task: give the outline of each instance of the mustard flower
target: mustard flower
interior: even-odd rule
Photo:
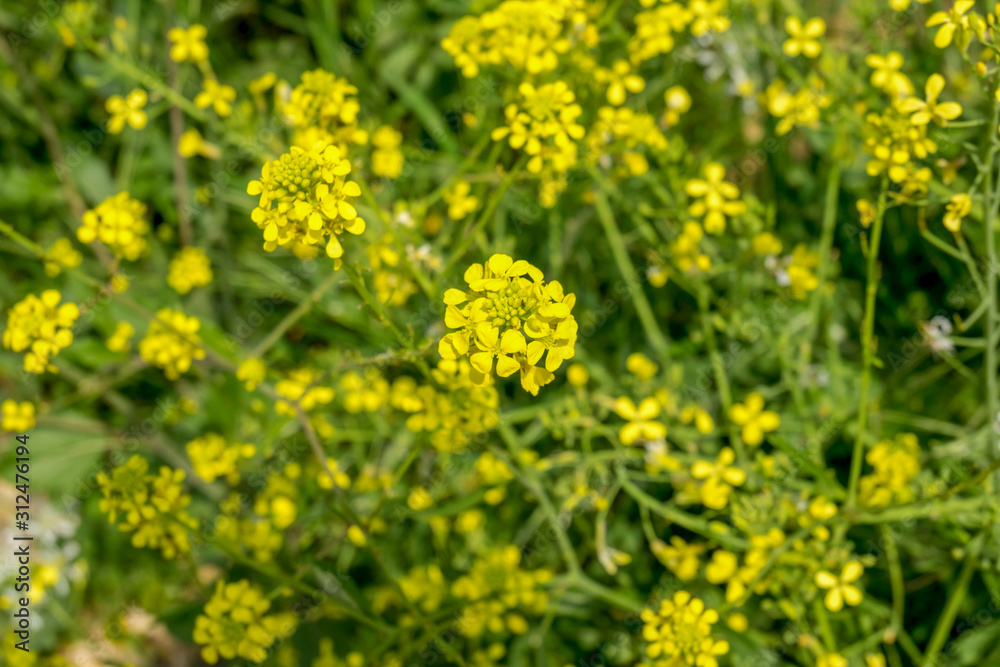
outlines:
[[[849,664],[846,658],[836,653],[825,653],[817,657],[816,667],[848,667]]]
[[[700,250],[700,246],[704,233],[702,225],[694,221],[686,221],[683,226],[681,234],[669,244],[669,254],[681,272],[690,273],[701,271],[708,271],[711,267],[711,258]]]
[[[657,540],[650,546],[654,555],[659,560],[682,581],[688,581],[696,577],[701,566],[701,555],[706,551],[705,544],[689,543],[677,535],[671,537],[669,546]]]
[[[671,598],[662,601],[658,610],[644,609],[639,616],[643,622],[642,637],[648,644],[645,655],[654,660],[661,660],[665,664],[681,666],[718,667],[717,656],[724,655],[729,652],[729,645],[726,641],[712,639],[712,627],[720,618],[715,610],[707,609],[703,602],[686,591],[678,591]]]
[[[952,102],[937,103],[937,99],[945,87],[945,79],[939,74],[932,74],[926,82],[926,100],[922,100],[912,97],[901,100],[898,104],[901,112],[913,114],[910,119],[914,125],[926,125],[932,121],[944,128],[949,121],[958,118],[962,112],[962,108],[958,103]]]
[[[220,658],[230,662],[238,658],[261,664],[267,657],[269,648],[277,642],[292,635],[297,624],[295,615],[290,613],[267,614],[272,604],[260,588],[245,579],[234,583],[217,582],[215,592],[204,608],[204,614],[196,617],[193,638],[196,643],[203,645],[201,656],[208,664],[216,664]]]
[[[575,355],[577,324],[571,312],[576,300],[574,294],[566,294],[558,281],[544,282],[543,272],[523,260],[515,261],[507,255],[496,254],[484,264],[472,264],[464,275],[470,290],[448,289],[443,297],[446,304],[445,325],[458,331],[443,336],[437,348],[444,359],[456,360],[468,354],[471,365],[470,377],[477,386],[490,382],[495,358],[498,376],[507,377],[520,370],[521,387],[535,396],[540,387],[550,382],[563,361]],[[545,354],[545,367],[537,366]]]
[[[334,390],[328,387],[316,385],[320,377],[319,373],[309,368],[301,368],[290,372],[287,377],[277,382],[274,388],[277,394],[290,401],[296,401],[306,412],[318,406],[330,403],[335,396]],[[278,414],[294,417],[297,413],[293,405],[286,401],[278,400],[274,406]]]
[[[798,299],[805,299],[808,292],[815,290],[819,286],[818,279],[812,270],[819,264],[819,254],[811,250],[803,244],[798,244],[792,254],[791,261],[786,270],[789,286],[793,295]]]
[[[195,106],[202,109],[210,107],[221,117],[228,117],[232,111],[231,101],[235,100],[236,92],[233,87],[221,84],[216,79],[206,78],[203,84],[203,90],[195,97],[194,102]]]
[[[666,109],[664,116],[664,121],[667,127],[677,125],[682,115],[690,110],[692,103],[691,95],[681,86],[673,86],[664,93],[664,97]]]
[[[527,166],[529,171],[536,174],[541,172],[545,161],[549,160],[557,171],[565,171],[576,162],[576,147],[573,141],[584,137],[585,129],[576,122],[583,110],[575,101],[575,95],[565,82],[557,81],[537,88],[528,82],[522,82],[518,88],[521,104],[509,104],[505,110],[505,125],[494,129],[491,135],[494,142],[506,138],[513,149],[523,149],[531,157]]]
[[[597,82],[607,85],[606,98],[608,102],[614,106],[620,106],[624,104],[628,93],[638,93],[645,89],[645,80],[640,76],[632,72],[632,68],[627,60],[618,60],[609,68],[599,68],[594,75]]]
[[[402,141],[402,134],[390,126],[381,126],[371,135],[371,142],[375,149],[372,154],[371,170],[375,175],[393,179],[398,177],[402,172],[404,164],[404,156],[400,148]]]
[[[730,26],[730,20],[728,16],[728,0],[691,0],[688,7],[693,19],[689,30],[693,36],[700,36],[710,31],[721,33],[726,32]]]
[[[350,488],[351,480],[349,476],[341,470],[337,461],[332,458],[326,458],[326,468],[322,468],[318,474],[317,478],[317,482],[320,487],[328,490],[336,486],[342,489]],[[329,475],[327,472],[327,467],[329,470]]]
[[[73,268],[79,265],[82,261],[82,254],[74,248],[71,241],[64,237],[56,240],[47,250],[44,257],[44,269],[47,276],[52,277],[56,277],[61,273],[63,269]]]
[[[946,206],[946,211],[943,220],[944,225],[950,232],[957,233],[960,231],[963,219],[971,212],[972,200],[971,196],[965,193],[957,193],[952,196],[949,202]]]
[[[210,261],[204,251],[198,248],[189,247],[182,249],[171,261],[168,269],[167,284],[180,294],[187,294],[191,289],[209,284],[213,278]]]
[[[0,407],[0,413],[2,413],[2,420],[0,420],[0,428],[13,432],[23,432],[27,431],[35,426],[35,405],[29,401],[19,403],[11,399],[4,401]]]
[[[128,322],[123,321],[117,323],[114,331],[106,342],[107,349],[113,352],[126,352],[130,347],[130,340],[135,333],[134,327]]]
[[[145,237],[149,230],[149,225],[144,218],[147,209],[144,204],[131,198],[128,192],[122,192],[104,200],[100,204],[84,213],[81,226],[77,230],[77,240],[87,244],[99,241],[107,245],[116,257],[134,261],[146,252],[148,247]]]
[[[221,155],[221,150],[216,146],[206,141],[199,131],[195,128],[190,128],[181,135],[178,144],[178,152],[182,157],[189,158],[199,155],[206,158],[213,159],[218,159]]]
[[[198,319],[165,307],[156,313],[156,320],[151,322],[146,334],[139,345],[139,351],[142,358],[149,363],[162,369],[168,379],[175,380],[190,369],[192,361],[205,358],[206,353],[197,334],[200,326]]]
[[[888,94],[895,97],[904,97],[912,94],[914,90],[913,86],[908,77],[900,71],[904,63],[903,55],[896,51],[892,51],[885,55],[871,54],[866,57],[865,63],[874,70],[871,76],[871,83]]]
[[[202,63],[208,60],[209,50],[204,40],[207,34],[206,27],[198,23],[187,28],[175,27],[168,31],[168,38],[172,43],[169,54],[171,59],[178,63],[190,60],[195,63]]]
[[[187,513],[186,507],[191,503],[191,497],[183,492],[184,471],[162,466],[158,475],[150,474],[148,461],[136,453],[125,463],[114,468],[110,474],[99,472],[96,479],[103,495],[98,507],[120,531],[132,533],[131,544],[138,548],[159,548],[165,558],[171,559],[191,550],[188,531],[197,527],[197,521]]]
[[[293,89],[285,101],[279,96],[278,110],[294,128],[293,145],[308,149],[320,142],[333,144],[344,154],[351,145],[362,145],[368,142],[367,132],[357,129],[356,122],[360,107],[356,97],[358,89],[346,80],[322,69],[303,73],[300,84]]]
[[[693,20],[693,13],[681,3],[671,2],[637,14],[635,18],[636,28],[627,45],[631,62],[636,65],[661,55],[672,51],[675,45],[674,34],[684,31]]]
[[[975,5],[974,0],[956,0],[950,10],[937,12],[931,15],[926,23],[926,27],[941,26],[935,35],[934,42],[935,46],[942,49],[948,46],[952,42],[955,32],[961,30],[968,30],[970,26],[970,18],[964,15]]]
[[[141,89],[134,89],[125,98],[115,95],[108,98],[105,105],[105,109],[111,116],[108,121],[108,131],[112,134],[120,134],[127,123],[132,129],[142,130],[146,125],[148,121],[147,113],[143,110],[148,100],[147,93]]]
[[[731,465],[735,459],[733,449],[726,447],[721,450],[714,465],[707,461],[696,461],[691,468],[691,475],[696,479],[703,480],[699,492],[702,504],[712,509],[723,509],[728,503],[729,496],[734,487],[742,485],[746,479],[746,473],[741,469]]]
[[[873,473],[863,476],[860,481],[860,496],[865,505],[872,506],[885,506],[895,502],[905,503],[913,500],[914,492],[910,485],[920,471],[920,446],[917,437],[911,433],[898,434],[894,439],[886,439],[879,442],[867,453],[865,459],[874,469]]]
[[[783,43],[783,52],[790,57],[795,57],[801,54],[809,58],[815,58],[821,53],[821,43],[816,39],[825,35],[826,25],[822,18],[817,17],[810,19],[803,25],[799,18],[791,16],[786,19],[785,26],[790,38]]]
[[[196,474],[207,482],[212,482],[219,478],[225,478],[230,485],[236,485],[240,479],[240,474],[237,466],[242,459],[252,458],[256,452],[256,448],[252,444],[227,441],[222,435],[210,433],[188,442],[185,448]]]
[[[826,608],[833,612],[840,611],[844,606],[845,601],[848,605],[855,606],[860,604],[863,598],[863,593],[852,583],[860,579],[864,572],[864,568],[860,562],[855,559],[845,564],[839,576],[825,570],[815,573],[815,584],[822,589],[828,589],[824,601]]]
[[[733,405],[730,411],[730,417],[734,423],[742,427],[741,437],[745,444],[755,446],[763,442],[765,433],[776,430],[780,425],[780,417],[776,412],[764,410],[764,400],[761,394],[754,392],[747,396],[745,403]]]
[[[58,290],[44,290],[40,296],[29,295],[8,310],[7,326],[3,336],[3,348],[18,352],[26,351],[23,362],[24,370],[30,373],[58,372],[56,368],[50,360],[73,342],[73,328],[80,314],[78,305],[68,302],[60,304],[62,296]]]
[[[689,214],[698,217],[705,216],[704,223],[705,231],[711,234],[721,234],[725,228],[727,216],[732,217],[742,215],[746,210],[746,205],[739,200],[740,192],[734,184],[725,181],[726,170],[721,164],[713,162],[706,165],[704,172],[705,179],[691,179],[685,185],[685,191],[691,197],[699,198],[688,208]]]
[[[252,213],[252,220],[263,230],[265,251],[273,251],[278,245],[285,246],[300,242],[311,246],[326,241],[326,254],[338,261],[345,252],[338,236],[345,231],[358,236],[365,230],[365,221],[359,217],[351,201],[361,195],[360,185],[345,179],[351,171],[350,163],[336,146],[317,147],[307,150],[292,145],[289,152],[277,159],[268,162],[263,166],[261,179],[249,182],[247,194],[260,195],[259,205]]]
[[[477,209],[478,203],[478,198],[474,196],[470,195],[471,190],[471,186],[469,182],[463,179],[458,179],[442,193],[442,197],[448,205],[448,217],[453,220],[457,221],[462,219]]]
[[[628,371],[634,375],[641,381],[647,381],[654,377],[658,371],[658,366],[650,359],[643,354],[637,352],[629,355],[626,360],[626,367]]]
[[[660,414],[660,404],[653,398],[645,398],[637,408],[632,400],[626,397],[619,397],[615,403],[615,409],[618,415],[629,422],[620,429],[619,436],[622,444],[630,445],[640,440],[646,441],[664,438],[668,432],[665,425],[654,419]]]

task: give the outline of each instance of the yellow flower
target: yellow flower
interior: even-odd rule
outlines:
[[[692,104],[692,100],[689,93],[682,86],[673,86],[664,93],[664,97],[666,109],[664,116],[664,121],[668,127],[676,125],[679,122],[681,115],[690,110]]]
[[[144,108],[148,100],[147,93],[141,89],[135,89],[124,98],[117,95],[109,97],[105,105],[105,109],[111,116],[108,121],[108,131],[112,134],[118,134],[122,132],[126,124],[134,129],[141,130],[146,126],[148,118]]]
[[[567,370],[567,379],[572,386],[579,388],[585,387],[589,380],[589,373],[586,367],[580,363],[574,363],[569,366]]]
[[[144,218],[146,211],[146,206],[137,200],[131,199],[128,192],[122,192],[106,199],[93,209],[86,211],[82,218],[82,224],[77,230],[77,239],[83,243],[91,243],[99,241],[107,245],[115,256],[133,261],[137,260],[148,248],[145,236],[149,229],[149,225]]]
[[[56,368],[50,360],[73,342],[73,328],[80,314],[78,306],[69,302],[59,305],[63,295],[57,290],[45,290],[39,296],[29,295],[8,310],[7,327],[3,334],[3,347],[18,352],[27,350],[23,362],[24,370],[30,373],[58,372]]]
[[[849,664],[846,658],[836,653],[825,653],[817,658],[817,667],[848,667]]]
[[[347,531],[347,537],[356,547],[363,548],[367,543],[367,538],[363,530],[358,525],[351,525]]]
[[[337,461],[332,458],[327,458],[326,461],[330,474],[327,473],[326,469],[321,469],[317,477],[317,482],[320,487],[324,489],[332,489],[335,485],[342,489],[350,488],[351,480],[349,476],[341,470]],[[331,473],[334,478],[331,480]]]
[[[236,98],[236,92],[233,87],[221,84],[215,79],[205,78],[203,86],[203,90],[195,97],[194,102],[195,106],[202,109],[208,108],[210,105],[220,117],[226,117],[230,115],[232,111],[231,102]]]
[[[221,152],[219,148],[213,144],[207,142],[196,128],[190,128],[181,135],[178,144],[178,152],[182,157],[189,158],[198,155],[211,159],[216,159],[221,156]]]
[[[457,360],[468,353],[472,367],[470,377],[476,385],[490,383],[494,357],[498,359],[497,372],[506,378],[520,368],[522,388],[536,396],[540,387],[552,381],[554,371],[575,354],[577,323],[571,312],[576,300],[574,294],[566,294],[558,281],[545,282],[542,272],[524,260],[516,261],[507,255],[495,254],[486,263],[471,265],[464,276],[470,290],[449,289],[445,293],[445,325],[457,331],[444,336],[439,342],[438,351],[445,360]],[[537,366],[545,354],[544,368]]]
[[[783,43],[783,52],[790,57],[795,57],[801,54],[809,58],[816,58],[821,53],[821,45],[817,38],[825,35],[826,25],[822,18],[812,18],[803,25],[799,18],[793,16],[786,18],[785,27],[791,38]]]
[[[728,503],[729,496],[735,486],[740,486],[746,481],[746,473],[741,469],[731,465],[735,459],[733,449],[726,447],[721,450],[714,465],[707,461],[696,461],[691,468],[691,474],[694,478],[703,480],[699,490],[701,501],[705,506],[714,509],[723,509]]]
[[[658,368],[656,364],[643,354],[637,352],[629,355],[626,360],[626,368],[641,381],[647,381],[656,375]]]
[[[356,127],[356,119],[361,107],[356,98],[358,89],[347,81],[321,69],[303,73],[301,83],[292,90],[290,94],[277,96],[278,110],[294,128],[293,144],[307,150],[320,142],[333,144],[343,153],[347,152],[349,145],[362,145],[368,142],[368,133]]]
[[[946,211],[943,220],[944,226],[950,231],[955,233],[959,232],[961,228],[962,220],[971,212],[972,200],[971,196],[965,193],[957,193],[952,196],[949,202],[946,206]]]
[[[662,563],[682,581],[687,581],[695,578],[701,566],[700,556],[705,552],[706,548],[704,544],[688,543],[678,536],[672,536],[669,546],[658,540],[651,545],[652,552]]]
[[[788,278],[788,283],[793,295],[798,299],[806,299],[807,293],[814,290],[819,286],[818,279],[812,270],[819,264],[819,254],[810,250],[803,244],[798,244],[793,252],[790,263],[786,270]]]
[[[714,609],[707,609],[703,602],[686,591],[679,591],[670,599],[663,600],[657,612],[644,608],[640,616],[643,623],[642,636],[648,643],[646,655],[655,661],[656,665],[712,667],[718,667],[717,656],[724,655],[730,651],[728,641],[712,639],[712,627],[720,618]]]
[[[214,595],[205,605],[204,614],[197,616],[193,633],[194,642],[203,645],[201,656],[208,664],[215,664],[221,658],[229,662],[238,658],[261,664],[267,657],[271,646],[293,634],[297,624],[296,614],[291,613],[267,614],[272,604],[260,588],[245,579],[235,583],[217,582]]]
[[[958,103],[952,102],[937,103],[937,98],[943,90],[945,85],[945,79],[939,74],[932,74],[926,82],[926,101],[913,97],[904,99],[898,103],[899,110],[905,113],[911,113],[910,121],[915,125],[926,125],[933,120],[938,126],[945,127],[948,121],[958,118],[962,112],[962,108]]]
[[[239,365],[236,372],[237,378],[244,382],[245,386],[248,391],[254,390],[264,379],[266,375],[266,366],[263,361],[257,358],[248,358]]]
[[[180,294],[187,294],[191,289],[209,284],[213,278],[210,262],[204,251],[198,248],[189,247],[183,249],[170,261],[167,279],[167,284]]]
[[[863,594],[853,583],[863,575],[864,569],[860,562],[855,559],[846,563],[839,577],[825,570],[816,573],[815,582],[818,587],[828,591],[824,599],[825,606],[832,612],[840,611],[843,607],[845,602],[853,607],[860,604],[863,598]]]
[[[705,34],[710,30],[719,33],[726,32],[730,26],[728,0],[692,0],[689,5],[693,20],[690,29],[692,35],[697,37]]]
[[[685,184],[685,191],[691,197],[699,198],[688,209],[689,214],[698,217],[705,215],[704,226],[706,232],[718,235],[724,231],[726,223],[726,216],[732,217],[743,214],[746,210],[746,205],[739,200],[740,192],[734,184],[725,181],[726,170],[721,164],[713,162],[706,165],[704,172],[705,180],[691,179]]]
[[[74,248],[71,241],[64,237],[56,240],[45,253],[44,262],[44,267],[46,275],[50,277],[55,277],[59,275],[63,269],[73,268],[79,265],[82,261],[82,254]]]
[[[545,163],[549,162],[555,171],[565,171],[574,165],[577,159],[577,147],[574,141],[584,138],[585,129],[575,121],[582,113],[582,107],[575,102],[575,95],[562,80],[536,88],[528,82],[522,82],[518,88],[520,104],[509,104],[505,110],[505,125],[494,129],[491,136],[495,142],[507,137],[511,148],[524,150],[531,158],[527,165],[529,171],[536,174],[541,172]]]
[[[189,60],[196,63],[202,63],[208,59],[209,51],[204,41],[208,31],[203,25],[195,24],[186,29],[178,27],[172,28],[168,33],[168,39],[173,43],[170,50],[170,58],[179,63]]]
[[[158,311],[139,347],[140,356],[146,361],[162,369],[168,379],[175,380],[190,369],[193,360],[205,358],[206,352],[201,346],[197,333],[200,328],[200,322],[193,316],[189,317],[166,307]]]
[[[326,240],[326,254],[338,261],[345,252],[338,236],[345,231],[358,236],[367,226],[351,202],[362,193],[357,182],[346,180],[352,166],[336,146],[317,147],[307,150],[293,146],[278,159],[265,163],[260,180],[251,181],[246,189],[249,195],[260,195],[259,204],[250,217],[263,231],[265,251],[272,251],[277,247],[303,243],[314,246]]]
[[[654,420],[660,413],[660,404],[653,398],[645,398],[637,408],[632,400],[626,397],[617,398],[615,405],[616,413],[629,422],[620,429],[619,436],[622,444],[629,445],[639,441],[657,440],[665,437],[667,433],[666,425]]]
[[[442,197],[445,202],[449,204],[448,213],[448,217],[453,220],[457,221],[462,219],[475,210],[478,205],[478,199],[474,196],[470,196],[471,186],[469,182],[463,179],[459,179],[442,193]]]
[[[745,444],[755,446],[763,442],[765,433],[776,430],[780,425],[780,418],[777,413],[764,410],[764,399],[759,393],[754,392],[747,396],[745,403],[733,405],[730,410],[730,417],[735,424],[742,426],[741,437]]]
[[[240,481],[240,475],[237,466],[241,459],[248,459],[254,456],[256,449],[252,444],[233,442],[229,442],[219,434],[210,433],[186,443],[186,451],[196,474],[207,482],[212,482],[221,477],[225,477],[229,484],[234,485]]]
[[[950,11],[940,11],[931,15],[926,23],[926,27],[941,26],[935,36],[934,43],[936,47],[943,49],[951,43],[956,30],[969,30],[969,17],[964,14],[975,5],[974,0],[956,0]]]
[[[751,247],[753,252],[758,255],[776,255],[780,253],[782,249],[782,242],[770,232],[764,232],[754,236],[751,242]]]
[[[738,560],[736,554],[720,549],[713,552],[711,562],[705,567],[705,574],[706,578],[710,583],[719,584],[729,581],[737,571],[738,567]]]
[[[617,60],[610,69],[606,68],[601,68],[596,71],[594,76],[596,81],[608,85],[606,96],[608,102],[614,106],[620,106],[624,104],[628,92],[639,93],[645,88],[645,82],[643,78],[632,72],[632,68],[627,60]]]
[[[106,347],[113,352],[124,352],[128,350],[130,346],[130,338],[135,334],[135,329],[130,323],[122,321],[117,323],[115,330],[106,342]]]
[[[900,71],[904,63],[903,57],[898,51],[893,51],[884,56],[876,54],[871,54],[867,56],[865,61],[868,66],[874,69],[871,78],[871,83],[888,94],[895,97],[904,97],[910,95],[915,91],[908,77]]]
[[[131,544],[137,548],[159,548],[165,558],[171,559],[182,553],[190,551],[189,531],[197,527],[198,523],[186,510],[191,501],[191,497],[183,493],[184,471],[161,466],[158,475],[148,474],[149,463],[140,455],[133,455],[126,463],[113,469],[110,475],[100,471],[96,478],[103,496],[99,504],[100,510],[107,515],[110,523],[117,524],[119,531],[132,533]]]
[[[371,142],[375,149],[372,154],[371,170],[374,174],[388,178],[397,178],[402,172],[404,164],[404,156],[399,147],[402,142],[402,134],[390,126],[381,126],[371,135]]]
[[[0,413],[2,413],[2,421],[0,421],[0,428],[13,432],[23,432],[27,431],[35,426],[35,405],[29,401],[19,403],[13,400],[9,399],[4,401],[0,407]]]

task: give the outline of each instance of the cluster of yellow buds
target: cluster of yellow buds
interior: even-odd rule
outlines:
[[[96,477],[103,496],[100,502],[100,510],[107,514],[110,523],[118,525],[119,530],[132,533],[132,545],[138,548],[159,548],[166,558],[173,558],[190,550],[188,531],[197,528],[197,521],[187,513],[186,507],[191,503],[191,497],[183,493],[184,471],[162,466],[158,475],[150,474],[148,461],[140,455],[133,455],[126,463],[113,469],[110,476],[101,471]]]
[[[194,468],[196,474],[207,482],[212,482],[217,478],[225,478],[229,484],[238,484],[240,477],[238,466],[241,459],[248,459],[254,456],[256,449],[252,444],[227,441],[222,435],[210,433],[187,442],[186,450]]]
[[[552,579],[552,572],[545,569],[527,571],[520,568],[521,551],[516,545],[510,545],[484,553],[475,561],[469,573],[460,577],[452,584],[451,594],[467,602],[457,623],[458,630],[466,636],[477,637],[486,632],[498,633],[508,630],[515,634],[525,634],[529,628],[527,620],[521,615],[520,610],[536,615],[544,613],[548,603],[548,593],[540,587]]]
[[[358,89],[347,81],[321,68],[303,73],[301,83],[292,90],[286,102],[281,103],[279,98],[279,110],[293,127],[293,144],[304,149],[312,148],[318,143],[333,144],[344,154],[350,145],[365,145],[368,140],[368,133],[356,127],[357,116],[361,108],[356,98]]]
[[[145,236],[149,230],[149,226],[144,217],[146,213],[146,205],[130,197],[128,192],[121,192],[105,200],[92,209],[85,212],[82,218],[82,225],[77,230],[77,239],[83,243],[91,243],[96,240],[106,244],[116,257],[136,261],[148,248]]]
[[[139,344],[140,355],[146,361],[162,369],[168,379],[174,380],[189,370],[193,360],[205,358],[206,353],[197,334],[201,324],[198,319],[165,307],[156,313],[156,320],[152,321],[146,334]]]
[[[60,305],[62,294],[56,290],[45,290],[40,296],[30,295],[13,306],[8,313],[7,327],[3,335],[3,347],[18,352],[27,351],[23,362],[25,371],[40,374],[46,371],[57,372],[50,359],[73,342],[73,327],[80,314],[79,309],[75,304],[67,302]]]
[[[252,211],[252,220],[263,230],[265,251],[272,251],[278,246],[286,246],[301,243],[313,246],[326,241],[326,255],[339,261],[344,252],[339,235],[345,231],[359,236],[365,229],[365,221],[359,217],[350,200],[362,194],[358,183],[345,179],[351,171],[351,165],[336,146],[316,147],[307,150],[293,145],[289,152],[263,166],[261,179],[250,182],[246,191],[252,195],[260,195],[259,206]]]
[[[575,294],[565,294],[561,284],[555,280],[545,284],[542,272],[524,260],[514,261],[509,255],[495,254],[485,264],[473,264],[464,274],[469,290],[448,289],[443,297],[447,306],[445,320],[446,326],[459,330],[442,337],[438,349],[444,359],[458,359],[467,355],[471,364],[470,377],[475,384],[485,384],[492,381],[494,366],[499,377],[509,377],[520,370],[522,388],[534,395],[554,378],[553,373],[565,360],[574,357],[577,334],[577,323],[571,312],[575,302]],[[545,354],[545,367],[536,366]]]
[[[920,446],[916,435],[909,433],[898,434],[894,439],[886,439],[879,442],[868,452],[865,459],[874,469],[873,473],[863,476],[860,481],[860,495],[864,503],[870,506],[886,506],[894,502],[903,503],[910,502],[915,496],[910,484],[920,471]]]
[[[718,667],[717,656],[724,655],[730,651],[728,641],[712,639],[712,627],[719,619],[719,613],[712,609],[707,609],[703,601],[684,591],[678,591],[671,599],[663,600],[658,610],[644,609],[641,614],[643,625],[642,636],[648,643],[646,655],[653,660],[651,667],[680,667],[684,665],[703,667]]]
[[[296,615],[292,613],[267,614],[272,604],[260,589],[245,579],[234,583],[217,582],[215,593],[205,606],[204,613],[196,618],[193,636],[196,643],[203,645],[201,656],[208,664],[216,664],[220,658],[230,661],[238,658],[261,664],[267,657],[269,648],[278,641],[292,635],[297,625]]]

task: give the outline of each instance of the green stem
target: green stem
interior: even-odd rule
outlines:
[[[325,281],[318,286],[309,296],[308,300],[302,302],[286,315],[248,355],[252,358],[260,358],[280,339],[282,335],[302,317],[310,311],[315,304],[319,301],[329,288],[335,284],[340,276],[333,270]]]
[[[615,261],[630,296],[635,305],[635,309],[645,334],[662,362],[666,364],[670,362],[669,344],[656,319],[651,306],[645,294],[637,272],[628,255],[623,238],[615,220],[605,193],[601,191],[595,191],[595,208],[610,246]]]
[[[879,277],[878,253],[885,215],[888,186],[888,176],[883,176],[876,215],[872,228],[872,232],[868,250],[866,297],[862,336],[863,360],[858,421],[858,431],[852,453],[847,506],[852,507],[856,506],[858,488],[862,467],[865,437],[868,424],[869,394],[874,353],[873,346],[874,318]]]
[[[957,582],[952,588],[944,609],[936,625],[926,649],[923,667],[934,667],[938,654],[944,646],[949,636],[960,606],[965,597],[971,579],[979,559],[979,547],[982,541],[982,536],[969,545]]]

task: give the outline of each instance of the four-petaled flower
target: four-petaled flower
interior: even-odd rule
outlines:
[[[864,572],[864,568],[860,562],[855,559],[845,564],[839,577],[828,571],[824,570],[816,573],[815,580],[817,586],[828,591],[824,600],[825,606],[831,611],[836,612],[842,609],[845,602],[853,607],[859,605],[863,597],[862,591],[852,584],[859,579]]]
[[[962,108],[958,103],[952,102],[937,103],[937,99],[945,87],[945,78],[935,73],[929,77],[926,83],[926,101],[913,97],[907,98],[899,102],[898,109],[905,113],[911,113],[910,121],[915,125],[926,125],[933,120],[938,125],[942,127],[946,126],[948,121],[958,118],[962,112]]]
[[[639,440],[649,441],[661,439],[667,435],[667,427],[655,419],[660,413],[660,404],[653,398],[645,398],[637,408],[635,404],[630,398],[622,397],[615,401],[615,410],[619,416],[629,421],[620,429],[619,436],[622,443],[628,445],[632,444]]]
[[[799,18],[793,16],[786,19],[785,26],[790,38],[783,43],[783,52],[790,57],[795,57],[801,54],[809,58],[816,58],[821,53],[821,45],[817,38],[824,35],[826,28],[825,22],[820,17],[812,18],[803,25]]]
[[[122,132],[126,124],[135,129],[139,130],[145,127],[148,119],[144,108],[148,100],[147,93],[141,89],[135,89],[125,97],[114,95],[108,98],[105,105],[106,111],[112,115],[108,121],[108,131],[112,134],[118,134]]]

